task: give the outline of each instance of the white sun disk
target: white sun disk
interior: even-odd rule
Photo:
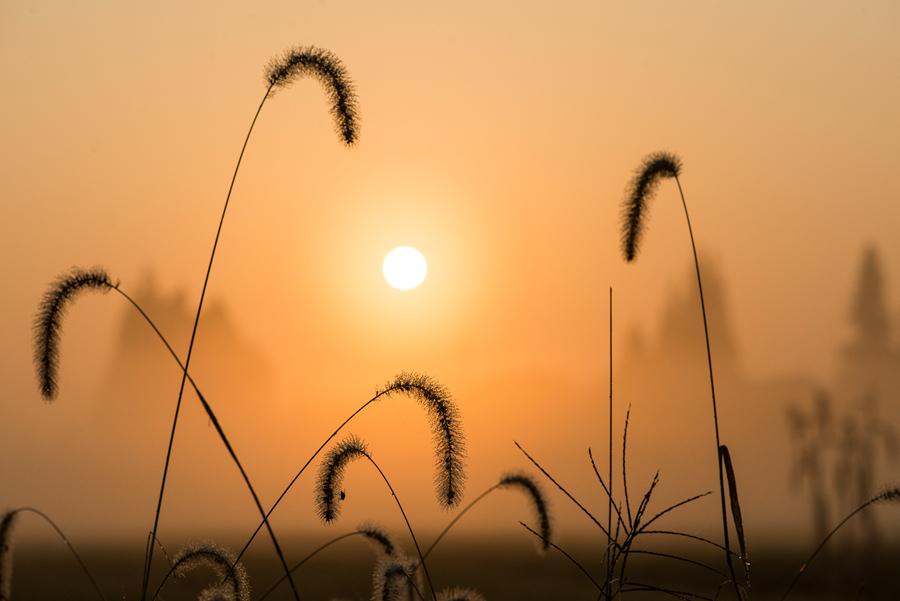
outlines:
[[[427,262],[424,256],[418,249],[408,246],[401,246],[393,249],[385,256],[382,267],[385,280],[393,287],[400,290],[411,290],[422,284],[427,274]]]

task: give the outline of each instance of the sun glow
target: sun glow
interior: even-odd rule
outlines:
[[[424,256],[418,249],[407,246],[401,246],[393,249],[384,258],[382,269],[385,279],[392,287],[401,290],[410,290],[418,287],[425,279],[427,272],[427,262]]]

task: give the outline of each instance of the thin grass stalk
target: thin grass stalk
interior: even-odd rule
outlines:
[[[268,519],[297,481],[309,466],[322,451],[354,418],[372,404],[380,399],[398,392],[408,392],[411,387],[410,381],[427,382],[427,378],[406,373],[402,373],[386,386],[377,391],[372,397],[349,415],[318,447],[305,462],[283,490],[269,509],[265,514],[265,518]],[[255,530],[250,536],[237,556],[238,562],[245,553],[263,526],[265,521],[259,523]],[[462,496],[456,496],[457,502]]]
[[[414,544],[419,559],[419,563],[423,570],[433,601],[437,601],[437,594],[417,538],[396,492],[387,477],[379,466],[369,454],[365,456],[378,472],[390,491],[404,520]]]
[[[538,469],[562,492],[597,526],[605,534],[609,537],[609,534],[604,525],[570,493],[519,444],[518,442],[514,441],[516,446],[534,466]],[[614,540],[615,546],[620,546]]]
[[[540,533],[537,532],[524,523],[520,521],[520,525],[534,536],[551,547],[559,552],[581,571],[601,593],[604,591],[604,587],[600,585],[585,567],[570,554],[556,544],[550,541],[545,541]]]
[[[608,442],[609,446],[608,453],[608,487],[606,491],[608,496],[608,519],[607,523],[608,537],[612,530],[613,486],[613,370],[613,352],[612,348],[613,328],[613,290],[610,285],[609,290],[609,374],[609,433]],[[614,566],[608,561],[612,558],[608,551],[611,547],[611,541],[608,541],[606,556],[607,560],[607,598],[611,593],[611,586],[610,582],[613,574]],[[589,449],[589,455],[593,467],[593,458]],[[617,508],[617,513],[621,520],[621,515]]]
[[[887,489],[863,503],[851,512],[843,519],[826,535],[807,560],[803,563],[798,571],[793,578],[784,594],[783,594],[780,601],[785,601],[808,568],[833,536],[848,522],[855,516],[870,506],[874,504],[885,502],[900,502],[900,488],[892,488]]]
[[[58,525],[45,513],[28,505],[11,510],[3,515],[0,530],[0,562],[5,563],[0,569],[0,598],[4,601],[10,601],[7,591],[11,586],[11,566],[11,548],[11,530],[14,524],[15,517],[20,513],[31,513],[41,518],[53,529],[72,554],[82,571],[90,582],[92,587],[101,601],[106,600],[96,580],[84,561],[71,542]]]
[[[159,338],[179,367],[186,376],[212,424],[241,475],[258,511],[263,518],[263,522],[267,527],[271,538],[276,549],[276,553],[280,553],[280,546],[268,520],[258,495],[255,490],[245,469],[240,461],[211,406],[205,397],[169,342],[152,319],[137,302],[117,285],[114,289],[118,293],[134,307]],[[158,540],[156,534],[151,531],[149,540]],[[285,577],[289,573],[285,564]],[[232,567],[234,569],[239,560],[238,558]]]
[[[626,410],[626,415],[624,424],[622,448],[622,472],[623,484],[622,484],[628,520],[630,529],[633,529],[633,519],[631,511],[627,481],[626,456],[627,456],[627,438],[631,407],[629,405]]]
[[[388,488],[398,507],[416,549],[418,559],[426,578],[433,601],[437,601],[436,596],[437,592],[429,573],[420,545],[399,497],[386,475],[372,456],[364,442],[355,436],[351,436],[336,445],[330,452],[320,468],[319,478],[316,487],[316,510],[322,520],[327,523],[333,522],[340,513],[340,505],[336,504],[337,491],[341,489],[344,471],[353,460],[365,458],[375,468]]]
[[[292,573],[297,570],[320,553],[337,543],[349,538],[356,536],[366,536],[367,530],[359,529],[336,537],[324,543],[309,553],[302,559],[290,568]],[[277,589],[277,588],[287,577],[281,576],[278,580],[271,585],[256,601],[263,601]]]
[[[605,494],[611,499],[611,487],[608,488],[603,478],[600,474],[594,458],[592,454],[592,449],[588,447],[588,454],[591,465],[597,479],[603,489]],[[624,520],[619,506],[613,499],[611,503],[613,509],[616,513],[617,521],[624,525]]]
[[[630,262],[635,257],[643,226],[644,206],[662,177],[675,179],[685,216],[688,229],[696,274],[703,322],[713,414],[713,422],[715,434],[715,454],[718,473],[724,547],[730,551],[730,542],[725,495],[725,485],[722,461],[719,452],[721,444],[718,420],[714,373],[707,315],[701,273],[696,245],[689,213],[679,176],[681,165],[677,157],[663,152],[648,157],[636,175],[631,186],[630,195],[625,207],[623,240],[625,259]],[[726,562],[738,599],[744,599],[736,577],[730,553],[726,553]]]
[[[724,551],[726,550],[724,546],[706,538],[696,535],[679,531],[663,530],[645,530],[641,529],[640,535],[667,535],[690,539],[695,541],[702,542],[717,549]],[[731,550],[732,554],[739,558],[740,555]]]
[[[739,585],[732,561],[725,495],[724,469],[719,453],[719,449],[721,445],[717,409],[713,363],[711,349],[708,321],[698,255],[690,218],[682,186],[677,174],[674,178],[680,195],[689,233],[697,279],[703,322],[709,376],[715,434],[716,454],[716,459],[718,471],[724,547],[726,548],[725,559],[738,599],[744,599],[743,593]]]
[[[687,498],[668,507],[660,511],[649,520],[638,530],[638,535],[646,529],[653,523],[668,513],[680,507],[700,499],[711,494],[711,490],[706,492]]]
[[[526,490],[535,510],[542,533],[542,538],[546,541],[539,550],[544,553],[549,547],[549,542],[551,538],[551,525],[549,513],[544,495],[532,478],[523,474],[512,473],[502,476],[499,482],[489,487],[463,508],[445,527],[423,554],[426,559],[434,549],[463,516],[477,504],[491,493],[498,489],[516,486]]]
[[[231,179],[222,212],[218,224],[194,320],[188,349],[184,364],[184,368],[167,448],[160,488],[151,534],[156,537],[174,441],[185,386],[188,374],[200,318],[207,288],[226,213],[243,157],[253,130],[262,109],[269,96],[273,84],[270,84],[258,106],[243,142]],[[288,564],[271,528],[266,519],[266,525],[280,561],[288,577],[295,600],[299,601],[300,597],[289,571]],[[144,571],[141,596],[142,601],[146,599],[154,548],[151,544],[148,548]]]
[[[629,549],[628,554],[634,554],[647,555],[675,560],[699,567],[716,574],[724,578],[728,576],[722,571],[702,562],[681,556],[667,553],[640,549]]]
[[[212,543],[201,543],[203,544],[188,547],[177,554],[150,600],[157,599],[168,580],[174,576],[176,577],[201,565],[205,565],[222,574],[221,581],[214,585],[209,591],[211,593],[225,584],[230,581],[233,601],[249,601],[250,589],[246,571],[242,564],[233,565],[228,553],[220,547]],[[206,598],[201,592],[201,599]],[[215,598],[213,594],[208,595]]]
[[[463,516],[483,499],[502,486],[498,483],[491,486],[477,496],[457,513],[438,535],[428,548],[423,552],[423,557],[427,559],[434,549]]]
[[[262,108],[275,89],[286,87],[297,78],[309,74],[319,79],[323,84],[332,103],[331,111],[339,134],[347,145],[355,144],[358,136],[358,115],[354,90],[340,61],[327,51],[310,47],[291,49],[281,57],[270,62],[266,70],[267,87],[247,131],[231,179],[218,225],[197,308],[188,349],[167,451],[156,512],[154,517],[153,536],[157,531],[178,417],[202,308],[225,217],[235,183],[249,140]],[[288,570],[287,563],[268,522],[264,519],[277,553],[289,580],[295,600],[299,601],[299,594]],[[141,599],[145,600],[154,547],[150,545],[146,559]]]

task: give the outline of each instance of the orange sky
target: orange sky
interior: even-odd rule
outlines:
[[[609,284],[617,291],[617,332],[655,324],[667,290],[684,282],[690,251],[674,190],[665,185],[651,209],[650,228],[637,265],[625,265],[618,254],[618,215],[624,187],[643,154],[665,148],[684,159],[683,181],[701,250],[715,259],[724,280],[745,368],[756,377],[799,372],[827,380],[847,330],[847,306],[861,250],[877,243],[888,271],[892,308],[900,320],[900,188],[895,165],[900,149],[899,5],[891,2],[745,5],[714,3],[551,3],[277,2],[262,6],[165,2],[142,6],[93,2],[42,4],[13,1],[0,5],[0,111],[6,117],[0,138],[2,311],[0,419],[18,432],[0,443],[0,504],[53,502],[52,486],[17,480],[25,471],[62,469],[59,454],[89,436],[94,423],[81,420],[85,432],[65,434],[65,419],[79,420],[79,393],[87,396],[108,358],[119,309],[111,299],[86,301],[67,321],[63,387],[73,391],[50,410],[37,398],[30,361],[30,320],[45,283],[70,266],[102,264],[131,289],[150,268],[166,291],[185,287],[195,302],[233,161],[254,107],[263,93],[262,68],[269,58],[295,43],[326,46],[343,59],[358,87],[362,118],[360,144],[349,152],[337,142],[318,85],[304,81],[270,99],[256,128],[234,195],[208,294],[226,301],[241,330],[274,366],[277,398],[256,400],[281,420],[277,444],[289,444],[288,423],[311,440],[394,373],[408,368],[431,373],[456,392],[472,433],[473,493],[506,465],[523,465],[510,442],[515,437],[548,456],[582,462],[593,422],[603,432],[601,404],[607,383],[606,297]],[[383,253],[400,243],[418,246],[430,260],[429,280],[412,294],[390,290],[379,274]],[[290,461],[259,470],[271,495],[292,469]],[[141,460],[156,474],[165,436],[149,436]],[[99,515],[72,502],[56,508],[72,520]],[[708,436],[706,400],[696,409],[697,438]],[[562,395],[543,404],[531,383],[537,380]],[[574,428],[567,439],[547,435],[546,423]],[[648,440],[665,427],[643,414]],[[160,402],[163,433],[174,393]],[[384,454],[403,459],[402,449],[387,447]],[[391,428],[374,417],[368,428]],[[244,448],[262,444],[247,434]]]

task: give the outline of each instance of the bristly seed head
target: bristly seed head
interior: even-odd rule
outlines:
[[[677,178],[681,170],[681,160],[671,153],[659,152],[650,155],[645,158],[628,187],[622,215],[622,237],[623,251],[626,261],[632,261],[636,256],[641,239],[645,224],[646,204],[652,196],[660,180],[666,178]]]
[[[300,77],[311,76],[319,80],[325,89],[331,104],[331,111],[337,131],[346,145],[351,146],[357,142],[359,134],[359,120],[357,100],[354,86],[342,62],[331,51],[311,46],[290,48],[280,56],[271,60],[265,69],[265,76],[271,93],[280,88],[287,87]]]
[[[900,502],[900,487],[894,487],[890,488],[886,488],[877,495],[876,499],[880,502]]]
[[[462,498],[462,492],[465,475],[464,459],[465,455],[465,443],[460,422],[459,413],[455,403],[447,390],[437,382],[427,376],[413,373],[402,373],[377,392],[377,396],[388,396],[395,393],[403,393],[414,397],[426,408],[434,440],[436,473],[434,479],[439,501],[442,505],[449,508],[458,504]]]
[[[503,476],[499,483],[502,488],[517,488],[523,491],[530,499],[537,515],[541,540],[540,551],[545,552],[550,549],[551,541],[551,523],[548,506],[545,495],[535,479],[525,473],[510,473]]]
[[[414,580],[418,565],[407,557],[383,557],[374,568],[372,601],[400,601],[408,583]]]
[[[181,577],[197,568],[204,567],[212,570],[218,583],[203,590],[198,598],[202,601],[222,600],[227,601],[250,601],[250,586],[245,567],[240,563],[234,565],[234,557],[223,548],[213,543],[206,542],[198,544],[190,545],[178,553],[173,560],[173,572],[176,577]]]
[[[392,556],[396,553],[397,547],[395,543],[386,532],[374,524],[366,523],[358,527],[359,532],[369,541],[379,557]]]
[[[352,435],[335,445],[328,453],[320,466],[316,487],[316,506],[318,515],[324,522],[329,523],[337,518],[341,506],[337,498],[341,490],[344,471],[347,465],[353,460],[368,456],[368,451],[364,441]]]
[[[56,279],[43,296],[33,323],[34,351],[34,359],[41,392],[44,399],[48,401],[55,399],[58,391],[59,344],[63,317],[68,304],[82,289],[93,289],[105,292],[119,285],[111,280],[105,269],[97,268],[87,270],[74,268]]]
[[[438,601],[485,601],[485,598],[475,590],[462,588],[451,588],[442,590],[437,596]]]

